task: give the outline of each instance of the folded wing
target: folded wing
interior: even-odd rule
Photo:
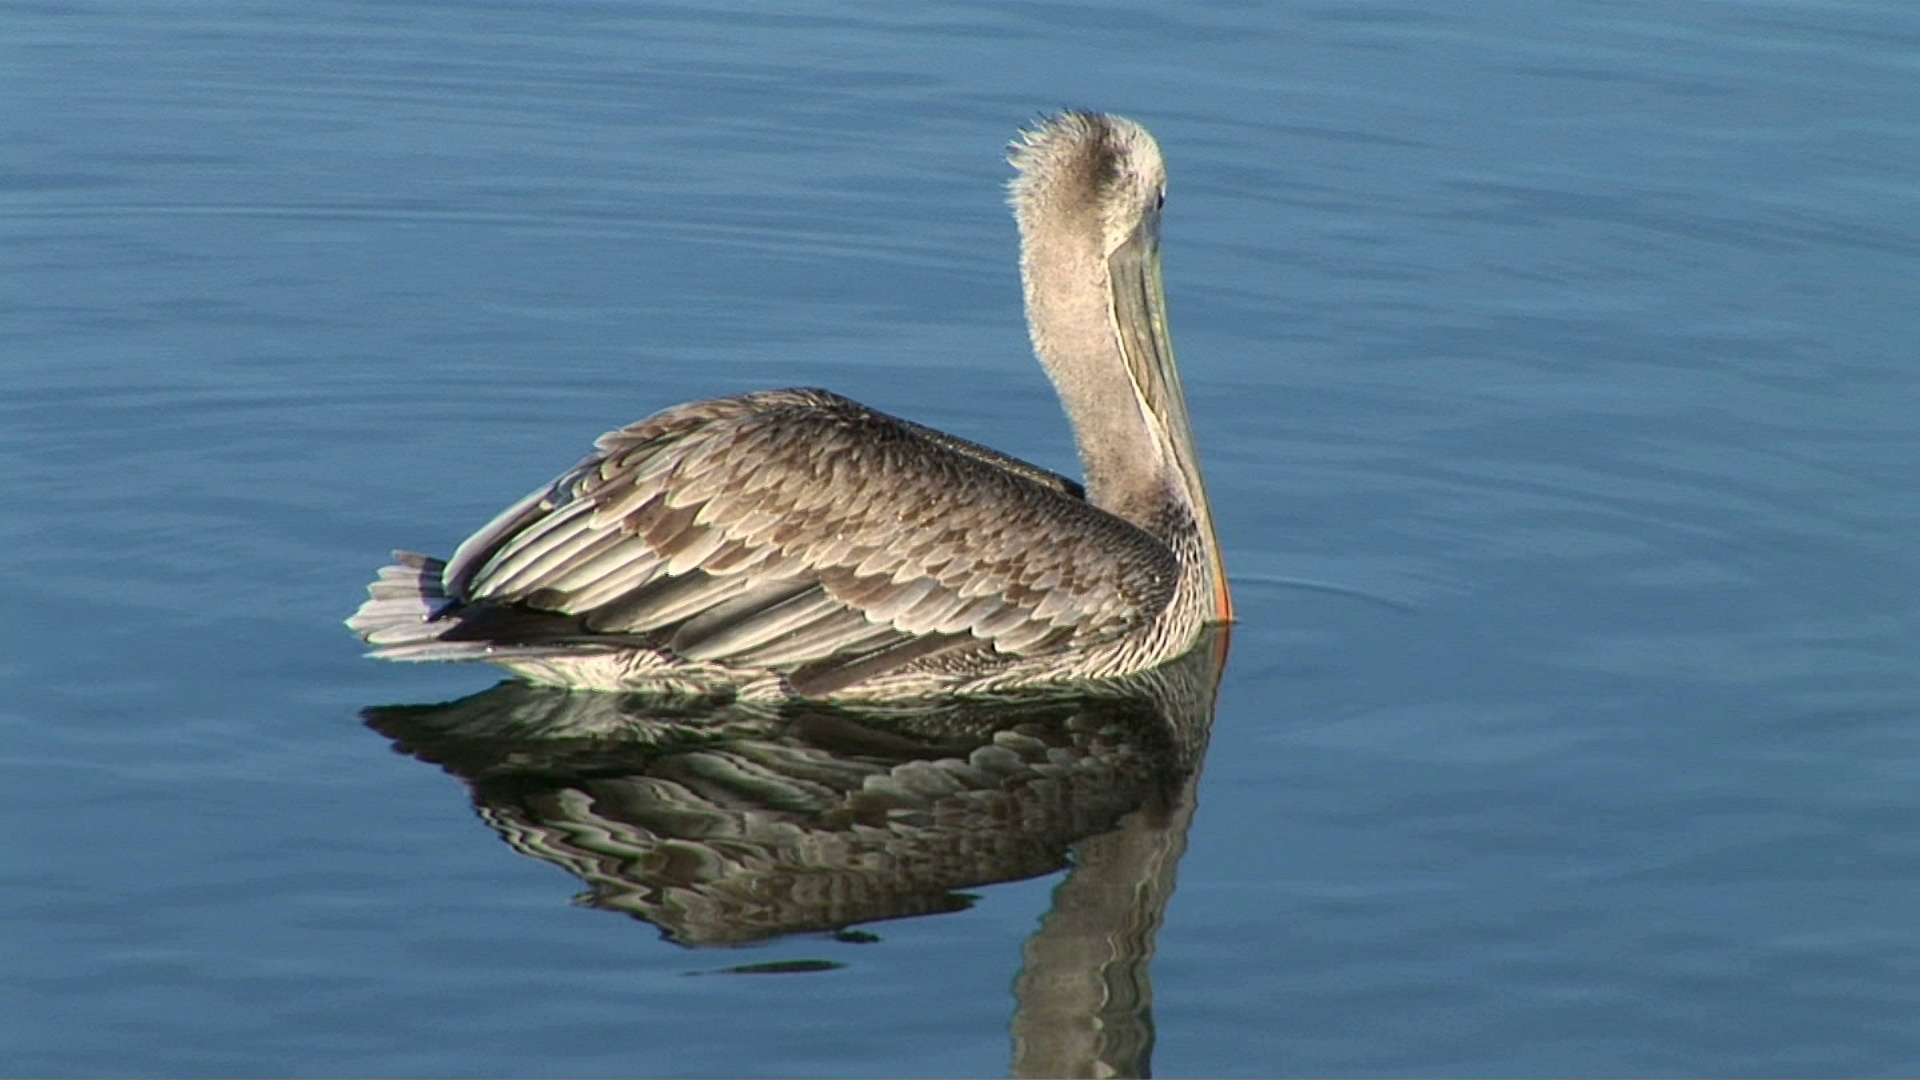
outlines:
[[[1178,568],[1166,547],[1132,525],[1085,502],[1073,482],[973,444],[899,420],[823,390],[782,390],[685,404],[599,438],[596,451],[549,486],[522,499],[460,546],[444,572],[445,592],[458,603],[562,614],[572,631],[603,642],[626,635],[685,659],[786,672],[816,691],[841,687],[938,652],[975,647],[1020,657],[1080,648],[1118,637],[1152,619],[1172,596]]]

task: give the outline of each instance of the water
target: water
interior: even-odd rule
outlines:
[[[596,433],[673,402],[767,385],[820,384],[1052,467],[1072,469],[1072,445],[1024,340],[999,147],[1025,117],[1060,104],[1114,109],[1150,125],[1170,159],[1166,288],[1240,612],[1191,825],[1151,962],[1151,1067],[1162,1074],[1887,1074],[1920,1069],[1920,771],[1915,376],[1920,19],[1903,4],[811,6],[10,3],[0,17],[4,304],[0,446],[10,644],[3,657],[0,1070],[44,1074],[999,1074],[1033,1005],[1031,958],[1124,831],[1082,844],[1080,886],[1052,873],[969,889],[965,909],[721,949],[688,948],[623,915],[568,904],[584,881],[515,851],[474,817],[469,789],[361,724],[365,707],[462,699],[495,681],[481,669],[371,665],[339,624],[389,546],[439,551],[576,457]]]

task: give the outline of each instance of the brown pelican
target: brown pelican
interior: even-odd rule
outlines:
[[[399,551],[348,624],[384,659],[491,661],[535,682],[590,689],[889,697],[1014,689],[1114,677],[1148,669],[1190,650],[1208,624],[1232,619],[1228,588],[1165,320],[1158,240],[1166,177],[1157,144],[1142,126],[1117,116],[1072,111],[1043,120],[1012,144],[1010,199],[1019,226],[1026,311],[1034,348],[1060,394],[1082,457],[1086,484],[815,388],[778,390],[682,404],[600,437],[593,455],[507,509],[459,546],[449,561]]]

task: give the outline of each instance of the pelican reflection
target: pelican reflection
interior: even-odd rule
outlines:
[[[733,945],[802,932],[846,933],[864,923],[965,909],[971,888],[1069,869],[1039,930],[1027,941],[1016,986],[1013,1068],[1017,1075],[1145,1075],[1152,1042],[1148,962],[1184,845],[1226,644],[1224,631],[1213,631],[1187,656],[1141,674],[1061,695],[945,700],[853,708],[812,701],[703,706],[623,695],[572,693],[512,681],[448,705],[369,708],[365,720],[404,751],[463,780],[481,817],[515,850],[561,867],[587,885],[577,902],[642,919],[685,946]]]

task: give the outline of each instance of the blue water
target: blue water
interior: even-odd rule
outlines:
[[[1883,2],[1088,5],[116,3],[0,7],[0,531],[8,629],[0,723],[0,1070],[10,1074],[993,1075],[1013,1065],[1024,958],[1063,872],[967,889],[959,910],[720,949],[679,945],[641,921],[570,902],[583,880],[514,850],[475,816],[469,786],[362,724],[366,707],[453,700],[492,686],[490,670],[371,664],[340,624],[390,546],[441,552],[611,428],[678,401],[766,386],[822,385],[1063,471],[1075,467],[1069,435],[1025,341],[1000,148],[1024,119],[1063,104],[1124,112],[1152,128],[1169,159],[1166,291],[1240,613],[1193,815],[1151,961],[1151,1067],[1160,1074],[1910,1074],[1920,1069],[1920,567],[1917,563],[1920,12]],[[800,971],[689,976],[795,960]]]

